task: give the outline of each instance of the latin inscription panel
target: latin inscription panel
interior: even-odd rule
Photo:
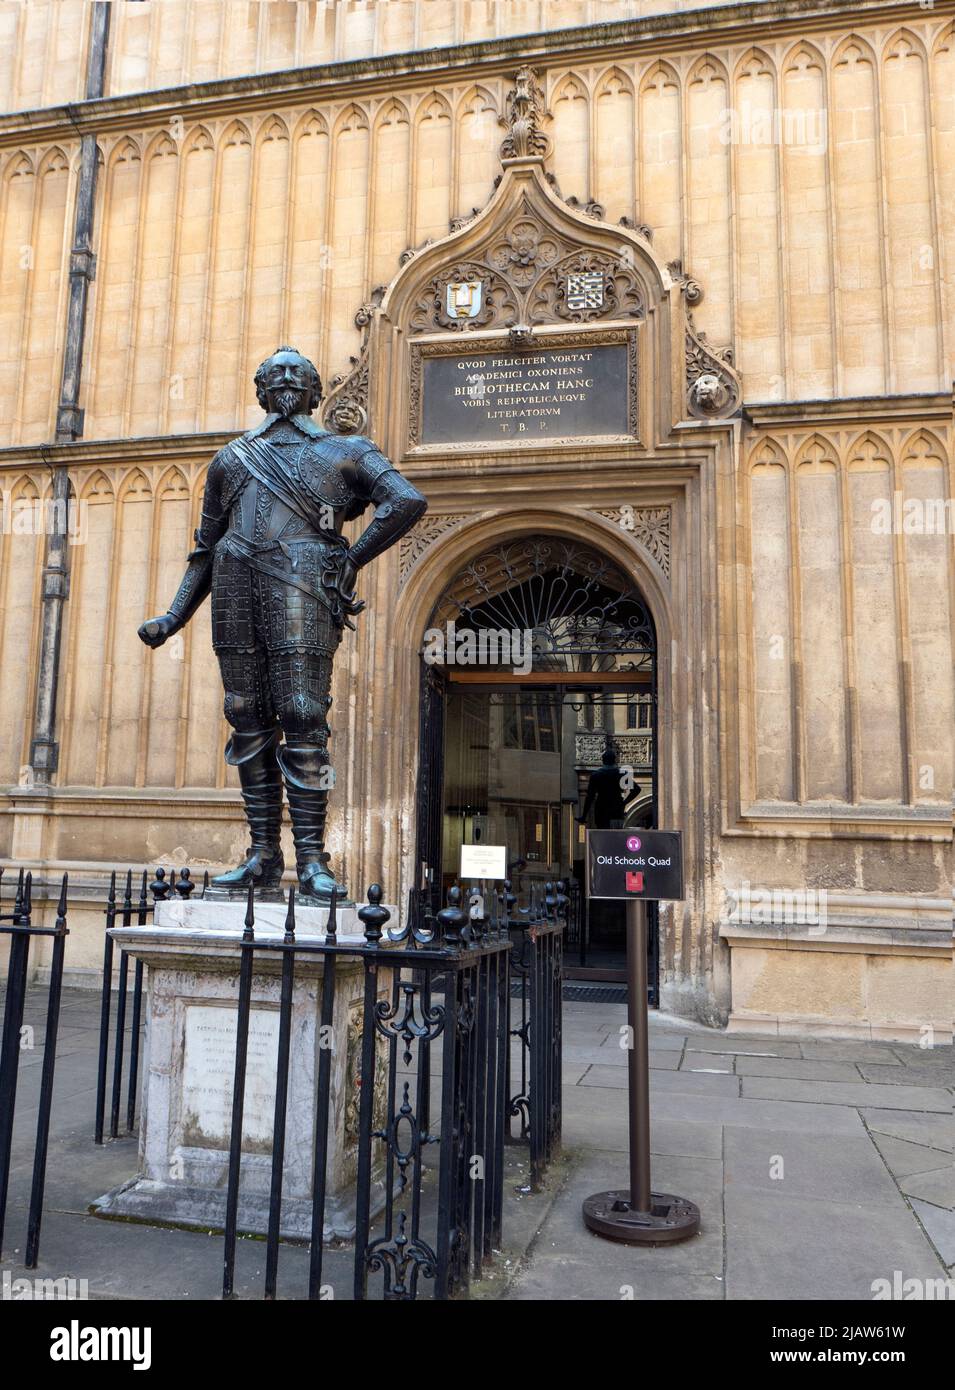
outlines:
[[[564,438],[629,434],[629,393],[635,387],[629,380],[627,342],[559,348],[516,353],[505,351],[425,357],[423,368],[420,444],[437,444]]]

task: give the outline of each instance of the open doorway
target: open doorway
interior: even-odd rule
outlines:
[[[512,888],[523,904],[549,881],[565,880],[571,906],[564,956],[567,977],[623,981],[625,960],[624,908],[612,902],[587,904],[584,893],[584,825],[604,827],[655,825],[657,800],[656,644],[653,624],[644,601],[616,566],[588,546],[552,538],[514,542],[481,555],[449,588],[433,614],[428,631],[441,633],[443,661],[423,661],[418,816],[419,886],[429,891],[436,907],[459,875],[462,844],[504,845]],[[517,633],[509,666],[499,659],[502,647],[462,640],[462,635]],[[656,913],[651,917],[651,999],[657,988]]]

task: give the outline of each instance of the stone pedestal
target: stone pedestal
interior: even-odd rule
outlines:
[[[238,903],[172,901],[156,905],[154,926],[113,929],[115,943],[147,966],[146,1040],[139,1144],[140,1174],[93,1204],[98,1215],[210,1229],[223,1226],[228,1165],[241,935],[246,907]],[[331,1039],[320,1037],[323,956],[297,953],[293,1004],[282,1218],[282,1235],[303,1238],[310,1233],[314,1119],[319,1048],[330,1043],[332,1054],[325,1236],[347,1238],[354,1236],[362,1002],[365,972],[359,959],[337,956],[335,1008]],[[255,953],[245,1099],[239,1215],[240,1230],[263,1234],[267,1230],[279,1012],[281,956],[260,949]],[[283,904],[255,904],[256,942],[281,939],[286,914]],[[296,913],[296,937],[324,939],[327,909],[304,908]],[[344,943],[364,941],[355,907],[338,912],[338,939]],[[372,1211],[384,1202],[383,1173],[374,1173]]]

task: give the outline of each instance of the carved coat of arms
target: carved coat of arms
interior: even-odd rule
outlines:
[[[568,310],[600,309],[604,304],[604,275],[599,271],[569,273],[566,282],[565,300]]]
[[[483,299],[483,282],[478,279],[456,282],[448,282],[446,289],[446,312],[449,319],[473,319],[480,313]]]

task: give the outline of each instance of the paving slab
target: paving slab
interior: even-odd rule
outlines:
[[[931,1203],[917,1199],[912,1199],[912,1208],[917,1215],[946,1266],[955,1265],[955,1214]]]
[[[810,1129],[814,1132],[856,1134],[865,1132],[857,1109],[852,1107],[810,1103],[794,1104],[789,1102],[700,1095],[677,1095],[661,1090],[653,1095],[651,1119],[691,1119],[700,1123],[727,1124],[778,1129],[784,1132]],[[583,1094],[586,1088],[577,1088]]]
[[[941,1163],[952,1160],[944,1152],[935,1148],[895,1138],[873,1131],[871,1137],[891,1173],[898,1179],[922,1172],[936,1171]]]
[[[955,1210],[955,1169],[950,1162],[946,1167],[911,1175],[903,1179],[899,1184],[902,1192],[908,1196],[950,1211]]]
[[[800,1044],[790,1041],[785,1042],[772,1037],[755,1037],[748,1035],[737,1037],[731,1034],[718,1034],[714,1036],[695,1036],[687,1040],[687,1047],[695,1051],[737,1055],[744,1054],[779,1057],[800,1058]]]
[[[661,1088],[671,1095],[689,1094],[737,1096],[739,1083],[734,1076],[719,1074],[699,1074],[679,1072],[660,1072],[650,1069],[651,1094]],[[608,1087],[624,1089],[628,1086],[628,1074],[626,1068],[603,1066],[591,1066],[581,1081],[582,1086]]]
[[[903,1064],[889,1044],[867,1043],[852,1041],[827,1040],[813,1041],[804,1040],[799,1044],[804,1058],[814,1058],[820,1060],[881,1063],[888,1065]]]
[[[683,1055],[679,1070],[719,1073],[723,1073],[731,1075],[735,1073],[735,1055],[687,1050]]]
[[[737,1060],[736,1070],[738,1075],[786,1078],[809,1081],[858,1082],[860,1078],[859,1071],[852,1063],[804,1059],[772,1058],[741,1056]]]
[[[888,1136],[928,1145],[951,1154],[955,1145],[955,1129],[951,1115],[941,1115],[915,1111],[894,1111],[883,1109],[871,1109],[864,1107],[861,1112],[863,1120],[869,1129]]]
[[[874,1083],[903,1084],[919,1084],[941,1087],[952,1087],[955,1083],[955,1070],[950,1066],[946,1068],[931,1064],[921,1065],[916,1061],[902,1063],[902,1067],[877,1063],[859,1062],[858,1070],[864,1080]]]
[[[742,1095],[746,1098],[813,1102],[828,1104],[921,1110],[933,1112],[951,1112],[952,1104],[951,1097],[941,1088],[898,1085],[894,1086],[863,1083],[808,1081],[780,1078],[742,1077]]]
[[[727,1297],[731,1299],[832,1300],[872,1300],[876,1279],[892,1280],[895,1270],[904,1278],[935,1279],[945,1275],[936,1253],[904,1207],[830,1201],[817,1197],[790,1197],[778,1191],[728,1189],[725,1200]]]
[[[904,1065],[911,1065],[938,1068],[951,1073],[955,1072],[955,1048],[950,1044],[940,1044],[936,1046],[926,1047],[898,1043],[893,1045],[892,1050]]]
[[[654,1166],[654,1188],[690,1197],[701,1207],[701,1234],[677,1245],[643,1248],[602,1239],[585,1228],[581,1211],[586,1196],[621,1184],[619,1166],[602,1154],[583,1151],[574,1155],[572,1173],[554,1202],[534,1244],[528,1263],[507,1295],[519,1299],[542,1299],[624,1301],[663,1297],[692,1298],[704,1287],[708,1297],[722,1297],[722,1265],[723,1261],[721,1164],[717,1161],[691,1158],[661,1157]],[[670,1292],[661,1292],[662,1282]]]
[[[724,1173],[727,1192],[763,1191],[775,1195],[884,1206],[904,1210],[905,1204],[870,1138],[863,1134],[857,1136],[833,1135],[726,1126],[724,1130]]]
[[[625,1093],[611,1088],[564,1088],[563,1133],[565,1148],[572,1149],[587,1147],[625,1154],[629,1146],[629,1124]],[[684,1118],[666,1118],[659,1113],[659,1106],[654,1104],[651,1113],[651,1152],[719,1159],[722,1145],[720,1124]],[[620,1170],[626,1172],[626,1159]]]
[[[628,1051],[618,1046],[613,1048],[587,1047],[577,1044],[565,1044],[563,1048],[563,1056],[565,1071],[569,1063],[582,1062],[592,1065],[620,1067],[626,1070],[628,1063]],[[681,1057],[680,1052],[651,1050],[649,1060],[650,1070],[664,1070],[675,1071],[680,1067]]]

